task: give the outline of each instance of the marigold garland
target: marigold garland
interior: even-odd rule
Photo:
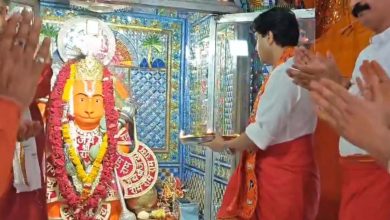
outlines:
[[[75,165],[76,169],[77,176],[82,183],[87,184],[93,184],[93,183],[98,175],[101,168],[103,159],[106,153],[108,145],[107,144],[107,134],[104,135],[101,147],[100,147],[98,155],[93,164],[90,174],[87,174],[83,166],[78,154],[74,147],[70,131],[70,127],[68,123],[67,124],[63,124],[62,129],[64,142],[68,145],[68,153],[71,160],[74,165]],[[76,69],[73,63],[70,67],[70,76],[66,83],[62,96],[62,100],[67,103],[70,101],[72,90],[76,73]]]
[[[83,183],[89,184],[93,184],[95,180],[98,175],[101,168],[103,159],[106,153],[108,146],[107,139],[107,135],[105,134],[103,138],[102,143],[97,156],[93,163],[92,168],[92,169],[88,175],[86,171],[85,172],[82,162],[73,145],[73,142],[71,137],[70,134],[69,124],[63,124],[62,129],[64,141],[68,146],[68,151],[69,157],[76,168],[76,171],[78,179]]]
[[[68,115],[64,115],[64,107],[68,104],[72,81],[74,78],[75,70],[74,63],[67,63],[58,75],[57,82],[53,89],[50,99],[51,101],[49,109],[51,117],[49,117],[49,140],[53,151],[51,155],[60,192],[69,208],[73,213],[75,219],[86,220],[91,220],[95,217],[87,215],[91,209],[94,212],[96,212],[101,201],[107,197],[107,192],[106,188],[109,187],[113,178],[114,161],[116,160],[116,152],[117,140],[115,136],[118,132],[117,124],[119,115],[115,108],[113,85],[110,72],[104,68],[103,78],[103,88],[104,104],[107,128],[107,139],[108,145],[106,153],[103,160],[103,168],[101,172],[100,181],[96,187],[92,192],[89,188],[80,195],[75,189],[68,175],[65,164],[65,158],[64,145],[69,143],[64,143],[65,139],[70,138],[69,133],[62,133],[63,123],[67,123]],[[85,196],[86,191],[89,196]]]
[[[67,103],[70,100],[71,90],[74,84],[75,75],[76,73],[76,69],[74,64],[72,64],[70,68],[70,77],[66,80],[66,84],[62,95],[62,100]]]

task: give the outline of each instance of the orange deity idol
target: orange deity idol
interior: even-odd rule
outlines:
[[[126,204],[148,194],[153,188],[158,176],[158,165],[156,157],[150,148],[136,139],[131,140],[128,130],[119,120],[119,115],[125,113],[115,106],[114,76],[99,61],[92,57],[87,57],[80,60],[66,63],[60,72],[50,98],[50,102],[48,123],[50,144],[52,150],[47,162],[47,198],[49,214],[49,219],[78,219],[82,220],[97,219],[107,220],[130,219],[135,219],[135,215],[127,210]],[[128,119],[135,115],[127,115]]]

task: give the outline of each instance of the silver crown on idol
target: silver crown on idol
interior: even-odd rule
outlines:
[[[58,50],[60,56],[64,62],[79,57],[82,55],[91,55],[97,59],[104,65],[108,65],[111,61],[115,54],[116,48],[116,43],[115,36],[108,24],[96,18],[83,16],[78,17],[67,20],[62,26],[58,34],[57,40]]]

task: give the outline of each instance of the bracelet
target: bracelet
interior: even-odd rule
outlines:
[[[348,91],[353,84],[351,80],[349,80],[346,86],[346,88]]]

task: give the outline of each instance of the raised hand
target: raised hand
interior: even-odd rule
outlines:
[[[384,97],[389,97],[390,93],[390,79],[383,68],[380,65],[380,64],[375,61],[364,61],[360,68],[360,71],[362,75],[362,79],[357,77],[356,81],[361,93],[366,99],[371,100],[375,98],[376,97],[372,97],[372,89],[374,84],[379,84],[380,89],[382,90],[382,95],[383,93]]]
[[[384,145],[383,140],[389,135],[389,123],[386,119],[386,113],[384,99],[378,84],[372,84],[372,94],[375,99],[371,100],[367,100],[350,94],[345,88],[331,80],[327,79],[322,79],[318,82],[315,81],[311,83],[311,94],[314,101],[319,107],[317,111],[318,115],[329,123],[342,136],[357,146],[366,150],[380,158],[380,155],[386,151],[381,145]]]
[[[2,96],[14,100],[24,108],[30,104],[34,96],[40,75],[46,62],[49,62],[50,39],[46,38],[38,49],[39,37],[42,23],[41,19],[37,17],[33,18],[32,13],[25,10],[20,14],[15,14],[6,23],[3,30],[0,35],[0,96]]]
[[[310,89],[310,82],[323,78],[327,78],[332,80],[340,84],[345,84],[346,80],[342,76],[333,57],[329,52],[325,58],[319,54],[315,54],[307,49],[305,48],[297,48],[295,51],[294,61],[294,65],[287,72],[289,76],[293,79],[294,83],[307,89]]]
[[[356,79],[360,92],[365,99],[374,102],[379,102],[379,101],[383,102],[383,107],[386,114],[386,121],[389,122],[389,128],[390,126],[390,79],[386,72],[380,65],[380,64],[375,61],[364,61],[360,69],[363,79],[359,78]],[[375,88],[378,88],[378,92],[375,93]]]

